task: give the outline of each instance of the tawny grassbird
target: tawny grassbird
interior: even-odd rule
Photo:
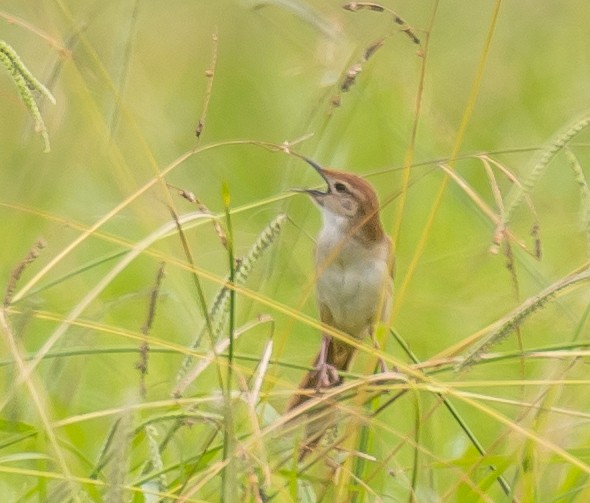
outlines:
[[[323,168],[311,160],[304,158],[319,174],[327,184],[327,190],[301,190],[309,195],[322,213],[323,225],[318,236],[315,255],[316,275],[316,296],[321,322],[358,340],[373,336],[373,330],[377,322],[387,317],[392,299],[393,287],[392,283],[394,263],[390,238],[384,233],[379,214],[379,205],[376,192],[369,182],[354,174]],[[354,347],[323,332],[320,350],[316,357],[313,370],[307,373],[299,387],[299,392],[291,399],[287,411],[296,408],[311,397],[311,391],[334,386],[341,382],[340,371],[347,371],[355,351]]]

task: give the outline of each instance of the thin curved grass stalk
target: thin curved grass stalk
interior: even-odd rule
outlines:
[[[199,141],[205,125],[211,97],[214,78],[217,65],[218,53],[218,37],[217,32],[212,34],[212,48],[211,61],[208,69],[205,73],[207,80],[207,85],[204,97],[202,111],[195,128],[195,133],[196,141]]]
[[[216,356],[221,354],[228,350],[229,344],[229,338],[224,338],[218,342],[212,350],[201,358],[194,366],[181,380],[177,385],[172,393],[175,398],[180,398],[186,389],[201,373],[207,369]],[[244,333],[256,326],[263,323],[273,322],[272,318],[263,316],[255,320],[247,323],[234,331],[234,340],[236,340]]]
[[[504,218],[504,213],[505,209],[502,194],[497,180],[487,156],[478,156],[479,159],[482,163],[490,184],[491,191],[500,216],[500,223]],[[505,228],[497,226],[493,238],[493,243],[490,249],[491,253],[497,254],[499,249],[500,244],[505,234]]]
[[[152,178],[106,213],[90,226],[83,225],[68,219],[60,218],[48,212],[43,212],[38,209],[33,210],[21,204],[0,202],[0,207],[7,207],[23,212],[39,215],[49,220],[67,224],[80,231],[79,235],[43,266],[40,271],[14,294],[13,303],[20,302],[24,297],[32,295],[33,290],[49,272],[55,272],[55,265],[61,262],[76,248],[93,236],[121,245],[128,249],[132,249],[134,244],[119,238],[114,237],[100,230],[108,222],[144,194],[156,185],[170,173],[176,169],[190,158],[198,154],[230,145],[249,145],[264,149],[270,152],[285,152],[285,145],[253,140],[225,140],[189,150],[183,153],[158,172],[158,176]],[[285,194],[277,194],[234,208],[233,213],[236,214],[263,207],[271,203],[281,201],[289,196]],[[179,232],[175,224],[168,232],[171,235]],[[117,258],[128,253],[127,249],[121,254],[113,254],[109,258]],[[157,255],[160,259],[160,254],[146,250],[149,255]],[[180,217],[181,223],[187,226],[187,222],[182,221],[184,217]],[[213,218],[208,215],[201,215],[202,218]],[[194,221],[190,226],[197,225]]]
[[[552,380],[566,379],[570,370],[576,363],[577,359],[571,358],[566,366],[558,371],[556,375],[550,379],[530,405],[522,409],[520,423],[530,412],[533,416],[532,420],[533,424],[533,428],[535,432],[541,433],[550,431],[552,427],[549,411],[555,410],[558,402],[558,397],[564,389],[556,386],[551,383]],[[534,494],[537,475],[539,470],[535,465],[538,461],[540,453],[537,444],[531,439],[527,439],[523,447],[523,451],[521,457],[524,461],[519,464],[519,475],[523,481],[519,484],[523,489],[523,494]]]
[[[160,264],[155,283],[150,293],[150,299],[146,321],[141,330],[142,334],[147,337],[151,329],[155,315],[157,303],[162,281],[164,277],[165,261]],[[140,396],[145,399],[147,393],[146,378],[148,371],[150,348],[148,341],[144,339],[140,345],[139,352],[140,356],[139,360],[136,364],[136,367],[140,374]]]
[[[356,503],[361,500],[363,496],[366,496],[363,486],[358,482],[366,479],[365,471],[366,459],[362,456],[356,456],[353,462],[353,476],[351,482],[351,502]],[[365,453],[369,452],[370,437],[369,426],[365,424],[362,424],[358,444],[358,452]]]
[[[573,337],[572,338],[572,343],[575,343],[584,332],[584,327],[589,319],[590,319],[590,306],[589,304],[585,311],[581,317]]]
[[[509,222],[514,212],[521,204],[526,194],[530,193],[543,174],[546,168],[558,152],[566,147],[566,146],[573,138],[590,125],[590,114],[587,113],[583,118],[579,119],[569,126],[562,132],[556,135],[552,141],[541,152],[538,158],[533,165],[528,176],[524,181],[523,186],[516,186],[516,191],[512,200],[506,209],[504,226]]]
[[[470,121],[472,117],[480,90],[486,64],[488,60],[500,12],[501,0],[496,0],[491,17],[481,54],[459,127],[454,140],[449,162],[449,168],[453,171]],[[442,182],[431,206],[428,216],[412,258],[409,263],[407,272],[401,285],[397,288],[396,301],[391,316],[398,314],[395,306],[403,305],[403,301],[425,249],[437,213],[442,203],[448,182],[446,177]]]
[[[129,63],[132,56],[133,47],[136,42],[137,32],[137,25],[139,6],[139,1],[135,0],[130,7],[129,15],[123,16],[129,22],[125,29],[122,30],[125,34],[124,40],[121,41],[121,45],[118,53],[121,59],[118,62],[116,71],[117,75],[113,78],[113,86],[116,90],[116,98],[113,102],[108,121],[108,127],[110,135],[110,141],[113,141],[119,122],[122,98],[121,97],[125,92],[127,84],[130,65]]]
[[[102,470],[107,463],[110,457],[110,449],[116,434],[121,422],[121,417],[118,417],[110,428],[105,440],[102,444],[97,458],[97,462],[93,470],[88,477],[91,479],[97,479]]]
[[[272,353],[273,348],[272,331],[274,331],[274,319],[267,315],[261,315],[259,318],[259,322],[267,322],[271,323],[271,333],[270,338],[266,343],[265,348],[259,361],[251,383],[251,388],[248,394],[248,403],[253,410],[260,399],[260,394],[264,378],[266,374]]]
[[[172,421],[171,425],[163,435],[162,439],[158,445],[159,456],[165,451],[179,429],[194,421],[208,421],[216,425],[221,424],[223,417],[212,414],[207,414],[200,410],[190,410],[186,412],[176,413],[151,419],[142,424],[135,432],[135,436],[144,431],[145,427],[153,422],[168,421]],[[141,470],[140,477],[136,482],[137,485],[143,485],[153,480],[155,474],[159,474],[167,470],[165,468],[158,470],[154,467],[151,457],[144,464]],[[220,426],[211,430],[213,435],[216,436]]]
[[[331,21],[324,15],[306,2],[302,2],[290,0],[250,0],[249,3],[253,9],[257,10],[272,5],[289,11],[312,27],[324,36],[334,40],[337,33],[335,23]]]
[[[401,229],[407,202],[408,191],[411,184],[411,174],[416,152],[418,125],[419,127],[424,98],[424,87],[426,76],[426,69],[429,52],[430,38],[430,34],[432,31],[437,10],[436,6],[431,14],[430,23],[426,31],[425,42],[423,48],[421,49],[422,55],[420,59],[420,69],[418,85],[416,89],[414,116],[412,122],[411,136],[405,152],[403,165],[402,180],[398,205],[397,217],[391,232],[390,236],[394,237],[394,250],[398,245],[399,236],[402,235]]]
[[[490,251],[492,253],[498,253],[501,244],[504,244],[503,248],[506,267],[510,275],[516,299],[520,301],[520,291],[518,277],[511,245],[509,240],[504,240],[507,230],[499,225],[495,230]],[[488,157],[484,155],[479,157],[484,167],[496,205],[498,209],[501,223],[504,219],[504,213],[505,211],[502,193]],[[517,332],[519,346],[521,346],[521,334]],[[500,168],[501,172],[506,173],[510,173],[506,168]]]
[[[197,295],[198,305],[200,308],[201,313],[205,319],[206,332],[210,339],[211,346],[214,347],[213,331],[210,317],[208,315],[207,305],[201,281],[198,274],[193,271],[191,275]],[[169,208],[171,215],[176,223],[179,237],[188,263],[194,268],[195,264],[192,251],[183,228],[178,219],[176,212],[171,205]],[[219,386],[223,387],[223,378],[219,366],[215,367]]]
[[[17,88],[17,92],[25,106],[33,118],[35,123],[35,132],[40,133],[44,142],[45,152],[50,152],[50,145],[48,133],[43,119],[33,93],[35,91],[39,92],[54,104],[57,102],[51,92],[40,82],[36,79],[24,64],[13,48],[4,41],[0,39],[0,60],[11,76]]]
[[[448,397],[441,393],[436,393],[437,397],[441,400],[453,418],[483,459],[488,455],[481,442],[469,426],[467,422],[461,415],[458,410]],[[397,331],[390,329],[390,333],[395,339],[409,358],[416,364],[420,364],[419,360],[406,342]],[[506,496],[510,495],[512,489],[502,474],[498,472],[497,467],[493,465],[489,465],[489,470],[497,475],[497,481]],[[377,409],[374,413],[375,416],[385,408],[386,403],[382,408]],[[416,399],[417,408],[421,403]],[[415,431],[419,431],[417,422]],[[417,469],[415,464],[414,469]],[[399,394],[394,400],[398,398]]]
[[[157,440],[158,432],[154,425],[146,425],[144,429],[149,447],[149,457],[152,470],[159,474],[157,478],[158,480],[158,486],[157,490],[163,492],[168,488],[168,484],[164,470],[164,465],[160,453],[159,445]]]
[[[521,189],[523,188],[522,184],[514,174],[506,167],[498,161],[487,155],[484,154],[477,157],[483,164],[491,184],[492,190],[496,204],[500,212],[500,219],[495,229],[492,246],[489,250],[493,253],[498,253],[500,246],[506,235],[506,211],[503,199],[501,193],[491,166],[495,166],[500,172],[504,174],[513,185]],[[531,234],[535,241],[534,246],[534,255],[537,259],[541,259],[541,245],[539,235],[540,226],[537,212],[533,202],[528,193],[524,192],[523,198],[534,220],[531,230]]]
[[[233,376],[233,364],[236,294],[233,288],[229,292],[229,321],[227,325],[229,345],[226,381],[226,385],[223,390],[224,400],[224,416],[222,461],[228,463],[221,475],[221,503],[231,502],[234,489],[237,485],[237,468],[234,455],[237,443],[235,433],[235,425],[232,407],[231,395]],[[235,285],[235,269],[233,229],[232,225],[230,208],[231,202],[231,196],[228,184],[224,182],[222,186],[222,197],[225,215],[227,234],[227,248],[229,264],[229,285]],[[212,343],[216,338],[212,336]]]
[[[230,341],[230,339],[226,338],[217,343],[215,348],[191,370],[177,387],[172,395],[176,396],[180,396],[191,382],[203,371],[209,366],[216,356],[228,349]],[[234,340],[236,340],[243,334],[259,324],[268,323],[274,324],[273,318],[267,315],[261,315],[256,319],[234,330]],[[258,396],[260,386],[262,382],[262,376],[267,366],[271,354],[270,350],[267,350],[260,361],[262,366],[259,372],[258,384],[254,384],[254,390],[255,396],[250,396],[252,403],[251,409],[253,412],[254,402]],[[166,442],[160,445],[160,452],[162,452],[168,442],[179,428],[184,424],[182,416],[169,428],[166,437]],[[265,475],[265,481],[270,480],[270,473],[264,460],[263,448],[260,443],[256,448],[258,451],[257,458],[258,462],[262,464],[262,470]],[[262,438],[258,424],[256,421],[255,413],[252,413],[252,421],[257,435]],[[223,463],[230,467],[232,457],[225,454],[223,459]],[[148,473],[148,467],[152,467],[148,462],[141,473],[143,474]],[[226,425],[229,417],[227,410],[223,417]],[[228,396],[226,400],[230,400],[230,389],[225,392]],[[220,423],[217,431],[223,427]],[[223,442],[226,444],[227,440]]]
[[[414,424],[415,447],[414,447],[412,468],[411,483],[409,498],[409,503],[414,503],[418,502],[417,495],[418,476],[420,471],[420,451],[417,447],[420,443],[422,428],[422,416],[420,396],[416,391],[414,394],[415,407]]]
[[[231,197],[228,184],[224,182],[222,189],[222,197],[224,206],[227,234],[227,243],[226,248],[228,253],[229,285],[235,285],[235,278],[236,264],[234,254],[234,247],[233,230],[230,207],[231,201]],[[229,316],[228,333],[229,345],[227,375],[227,394],[228,404],[227,402],[229,416],[231,416],[231,410],[229,402],[229,395],[231,391],[231,387],[233,368],[234,338],[235,318],[235,291],[233,288],[229,290]],[[226,442],[223,446],[227,446]],[[213,340],[217,339],[214,336]]]
[[[580,205],[582,225],[586,235],[588,257],[590,254],[590,189],[588,182],[581,166],[576,156],[570,149],[565,147],[564,152],[574,173],[575,179],[578,184],[580,191]]]
[[[124,410],[121,415],[121,420],[114,432],[112,458],[109,464],[108,469],[105,479],[107,482],[104,497],[104,502],[113,502],[124,501],[124,496],[127,476],[130,472],[129,468],[130,460],[130,447],[129,442],[132,435],[132,423],[133,419],[131,410]]]
[[[586,267],[583,270],[575,272],[558,281],[538,294],[528,299],[512,312],[494,324],[489,334],[484,337],[472,348],[465,354],[464,358],[460,363],[456,365],[456,370],[462,370],[471,366],[481,358],[482,354],[486,352],[493,346],[500,342],[519,326],[532,314],[540,309],[555,296],[567,288],[584,281],[590,280],[590,268]]]
[[[277,237],[287,219],[286,214],[279,214],[276,218],[269,223],[261,233],[250,249],[247,255],[237,261],[234,273],[234,280],[236,284],[243,284],[252,270],[255,264]],[[208,315],[212,325],[212,334],[213,340],[217,340],[226,323],[229,312],[230,288],[226,286],[220,289],[215,298]],[[191,366],[193,360],[192,356],[186,356],[181,365],[176,378],[177,383],[183,380]],[[203,326],[190,347],[194,350],[200,346],[202,339],[206,332],[207,328]],[[230,281],[228,276],[225,281]]]
[[[0,400],[0,411],[3,410],[20,388],[21,383],[29,381],[33,371],[67,331],[71,325],[115,278],[132,262],[143,253],[154,243],[174,230],[177,224],[174,220],[163,225],[143,239],[133,245],[116,265],[102,277],[66,315],[60,319],[56,328],[37,351],[34,357],[27,366],[22,368],[21,374],[12,384],[12,388]],[[179,219],[180,224],[187,224],[196,220],[211,218],[198,212],[182,215]],[[13,299],[13,303],[17,299],[18,292]],[[21,291],[26,290],[26,285]]]
[[[18,376],[12,382],[22,379],[27,389],[27,393],[31,398],[42,426],[42,430],[48,444],[53,452],[52,457],[55,461],[56,469],[60,471],[60,475],[64,483],[63,488],[69,492],[74,502],[80,502],[82,497],[79,485],[71,473],[52,421],[48,414],[48,408],[46,402],[47,397],[44,393],[40,393],[37,383],[26,371],[27,367],[22,357],[23,351],[9,321],[6,306],[0,309],[0,337],[8,351],[18,370]]]
[[[491,222],[499,228],[502,224],[500,217],[489,206],[469,184],[460,176],[456,172],[452,167],[443,163],[438,165],[452,181],[456,183]],[[506,226],[503,226],[503,233],[525,251],[528,251],[525,243],[511,232]]]
[[[259,417],[256,410],[256,406],[259,402],[263,382],[267,371],[273,348],[273,341],[271,337],[267,342],[261,357],[259,365],[253,377],[250,391],[246,393],[246,400],[248,404],[248,412],[254,435],[258,437],[259,441],[256,447],[256,454],[255,461],[257,462],[259,471],[263,480],[262,489],[270,487],[272,478],[271,471],[268,461],[268,457],[261,432]],[[265,317],[269,322],[273,324],[271,330],[274,330],[274,320],[269,317]]]

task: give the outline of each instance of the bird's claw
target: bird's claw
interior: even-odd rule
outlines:
[[[316,390],[318,391],[323,388],[329,388],[341,384],[341,378],[336,367],[330,364],[326,363],[321,363],[317,365],[315,370],[316,374]]]

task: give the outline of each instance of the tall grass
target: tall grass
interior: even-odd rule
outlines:
[[[1,274],[5,294],[0,316],[0,492],[3,501],[440,502],[584,502],[590,497],[588,362],[590,354],[588,127],[587,4],[581,1],[563,5],[493,2],[485,5],[432,1],[428,3],[280,1],[150,4],[139,2],[57,2],[33,9],[18,0],[7,0],[2,7],[0,158]],[[321,325],[314,305],[313,246],[320,218],[308,200],[288,189],[320,184],[299,156],[365,175],[379,191],[384,224],[395,244],[398,267],[392,318],[375,330],[381,349],[334,331],[332,336],[358,347],[358,355],[342,385],[316,395],[297,411],[283,412],[319,347]],[[324,413],[333,423],[316,449],[299,462],[298,454],[305,425]],[[35,131],[51,142],[51,152],[44,153]],[[387,363],[387,373],[373,373],[379,357]],[[57,103],[47,108],[42,95]]]

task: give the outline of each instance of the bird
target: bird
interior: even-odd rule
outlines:
[[[300,192],[306,193],[321,211],[323,223],[317,238],[315,253],[316,299],[321,322],[325,325],[359,340],[369,337],[374,341],[373,333],[376,324],[388,318],[393,298],[393,281],[395,263],[391,240],[384,231],[380,218],[378,197],[372,185],[361,177],[351,173],[322,167],[311,159],[302,157],[322,178],[327,186],[325,190],[309,189],[295,189]],[[319,352],[314,360],[313,369],[306,374],[287,406],[288,412],[297,408],[313,397],[313,392],[342,384],[341,372],[347,371],[357,348],[323,331]],[[317,436],[321,428],[315,423],[310,430]]]

